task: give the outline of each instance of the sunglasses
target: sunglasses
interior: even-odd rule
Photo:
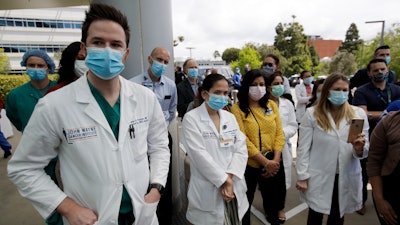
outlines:
[[[273,63],[263,63],[263,68],[264,66],[273,67]]]

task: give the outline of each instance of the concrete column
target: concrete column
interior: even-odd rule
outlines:
[[[167,76],[174,80],[174,70],[173,61],[174,63],[173,46],[172,17],[172,11],[171,0],[106,0],[93,0],[91,2],[108,4],[113,6],[120,10],[127,16],[131,31],[131,35],[129,47],[131,52],[122,75],[128,79],[141,73],[149,67],[147,58],[154,47],[165,47],[170,51],[171,55],[170,63],[167,69]]]

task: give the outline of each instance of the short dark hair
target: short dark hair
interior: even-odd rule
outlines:
[[[375,50],[374,54],[376,57],[377,52],[382,49],[389,49],[391,48],[387,45],[384,45],[380,46]]]
[[[127,47],[129,46],[130,36],[130,29],[129,27],[127,18],[123,13],[112,6],[104,4],[96,3],[91,3],[88,11],[86,11],[86,17],[84,23],[83,21],[82,30],[82,36],[81,40],[84,44],[85,43],[88,35],[88,31],[90,26],[94,21],[101,20],[109,20],[118,23],[123,29],[125,33],[126,39],[126,43]]]
[[[380,58],[375,58],[377,59],[373,59],[368,63],[367,67],[367,71],[370,71],[371,67],[372,64],[379,63],[384,63],[387,67],[387,64],[385,60]]]
[[[266,56],[264,59],[269,57],[274,59],[276,66],[279,67],[280,65],[280,61],[278,56],[274,54],[271,53],[267,55]]]
[[[223,75],[219,74],[211,74],[207,76],[206,76],[202,84],[201,89],[205,91],[209,91],[214,85],[217,82],[221,80],[225,80],[229,85],[229,81]]]
[[[302,71],[300,74],[300,78],[303,78],[305,73],[309,72],[312,73],[310,71],[306,70]]]
[[[283,82],[284,77],[283,79],[283,77],[282,73],[279,71],[275,71],[274,73],[267,77],[265,85],[268,87],[272,86],[272,83],[276,77],[281,77]]]

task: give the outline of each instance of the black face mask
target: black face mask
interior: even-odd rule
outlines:
[[[375,74],[371,76],[370,77],[371,80],[379,83],[385,81],[385,80],[388,76],[388,72],[384,73],[381,73]]]

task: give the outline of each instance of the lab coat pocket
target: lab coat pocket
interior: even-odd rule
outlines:
[[[328,177],[330,177],[322,172],[321,172],[314,169],[310,169],[310,177],[308,183],[308,191],[307,189],[308,194],[317,198],[321,197],[320,196],[330,192],[331,190],[331,186],[325,184],[328,184]]]
[[[139,224],[156,224],[155,221],[157,220],[156,213],[157,206],[159,202],[157,201],[158,202],[150,203],[144,203],[143,206],[142,211],[140,214],[140,221],[136,221],[139,222],[143,222]],[[138,224],[140,223],[135,223]]]
[[[215,211],[215,207],[216,209],[218,195],[220,195],[219,189],[209,182],[198,179],[195,182],[192,177],[190,181],[192,185],[190,185],[188,195],[188,199],[191,205],[195,208],[197,208],[203,211],[207,211],[210,212]]]

